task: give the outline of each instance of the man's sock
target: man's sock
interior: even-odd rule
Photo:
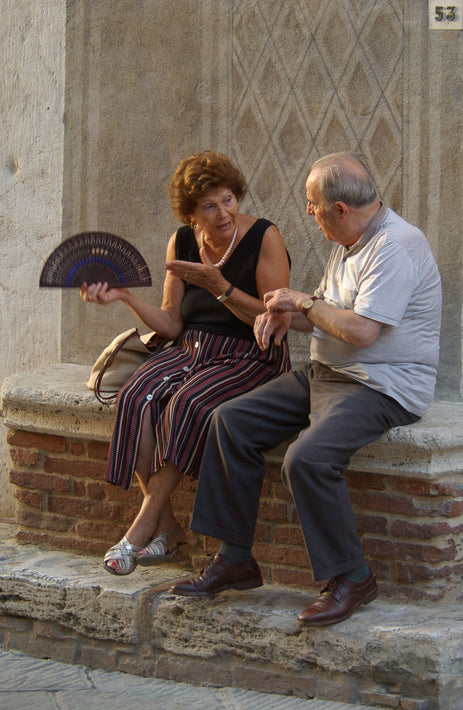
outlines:
[[[367,565],[365,563],[360,567],[352,570],[343,574],[350,581],[357,583],[363,582],[369,575],[370,571]]]
[[[251,549],[246,547],[228,543],[221,541],[221,543],[219,551],[219,555],[228,561],[232,563],[240,563],[248,561],[252,559]]]

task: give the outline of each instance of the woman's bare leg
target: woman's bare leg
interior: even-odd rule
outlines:
[[[186,542],[186,537],[175,518],[170,499],[171,495],[182,478],[182,473],[169,461],[160,469],[150,476],[154,447],[154,435],[149,413],[143,419],[136,465],[136,473],[144,498],[140,510],[125,536],[130,544],[137,547],[144,547],[156,534],[173,532],[178,527],[178,542]],[[105,561],[105,566],[115,573],[119,573],[120,564],[118,560],[107,557]]]
[[[166,532],[170,534],[178,525],[171,506],[170,497],[183,476],[172,463],[168,462],[150,477],[146,485],[146,492],[139,512],[126,534],[131,544],[139,546],[145,546],[156,533]],[[182,541],[187,538],[183,535]]]

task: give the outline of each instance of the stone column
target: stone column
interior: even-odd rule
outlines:
[[[61,225],[64,128],[63,124],[66,3],[62,0],[48,0],[44,3],[27,0],[0,3],[0,74],[3,80],[0,95],[0,314],[0,380],[12,373],[60,361],[60,328],[61,293],[38,289],[40,272],[46,258],[55,245],[61,241]],[[12,488],[8,483],[9,458],[6,443],[6,429],[0,424],[0,517],[7,518],[13,515],[14,507]]]

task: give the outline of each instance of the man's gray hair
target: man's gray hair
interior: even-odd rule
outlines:
[[[376,186],[362,156],[352,152],[338,152],[320,158],[311,166],[311,172],[315,167],[320,168],[320,175],[317,181],[321,196],[326,206],[332,206],[339,200],[352,207],[358,208],[366,206],[375,200],[377,196]]]

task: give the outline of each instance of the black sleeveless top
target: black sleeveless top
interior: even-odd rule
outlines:
[[[254,340],[253,328],[242,321],[229,310],[224,303],[219,302],[213,294],[202,288],[186,283],[186,289],[182,304],[181,312],[184,322],[185,329],[196,329],[221,335]],[[273,223],[260,217],[251,227],[238,244],[221,270],[223,277],[237,288],[254,297],[259,298],[257,290],[255,274],[260,252],[263,237],[266,231]],[[184,226],[178,229],[176,236],[176,259],[194,262],[201,262],[199,251],[193,231],[190,226]]]

